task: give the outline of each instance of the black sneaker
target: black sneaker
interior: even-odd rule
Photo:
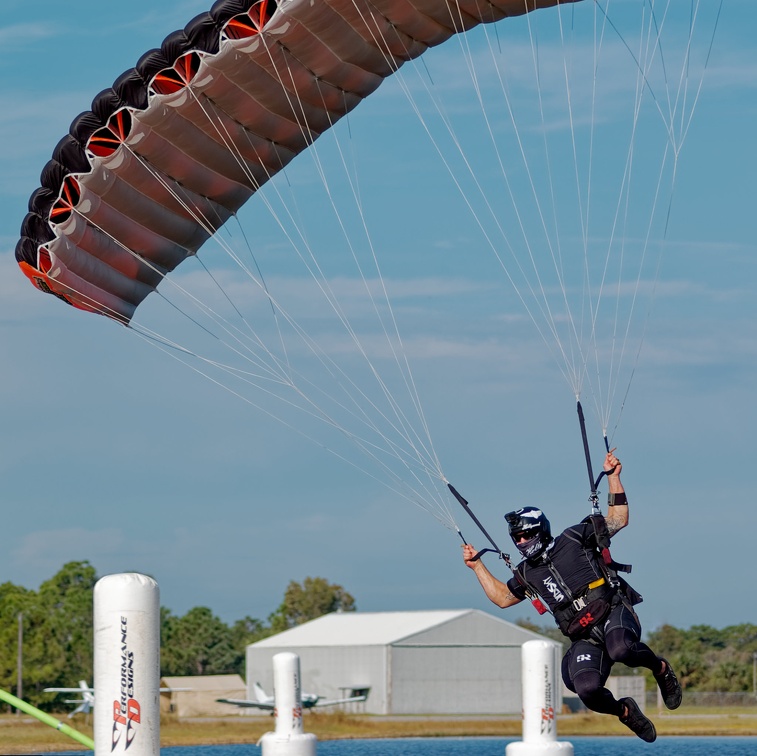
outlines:
[[[627,713],[619,717],[620,722],[624,724],[643,740],[650,743],[655,741],[657,737],[656,730],[653,723],[643,714],[633,698],[627,697],[620,699],[619,703],[627,709]]]
[[[677,708],[681,705],[682,699],[682,690],[679,682],[669,662],[665,659],[660,658],[666,665],[665,672],[660,675],[654,676],[662,695],[665,704],[667,708],[672,710]]]

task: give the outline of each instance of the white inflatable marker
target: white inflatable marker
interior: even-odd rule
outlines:
[[[300,672],[300,660],[298,655],[288,652],[277,653],[273,658],[274,675],[275,731],[264,734],[261,738],[262,756],[315,756],[317,737],[313,734],[304,733],[303,729]]]
[[[565,756],[573,756],[574,750],[570,742],[557,742],[556,714],[558,686],[560,679],[557,673],[556,644],[549,641],[532,640],[523,644],[522,651],[523,740],[506,745],[506,756],[551,756],[556,753]]]
[[[97,756],[124,754],[131,756],[160,756],[159,666],[160,626],[159,587],[152,578],[135,572],[105,576],[96,583],[94,591],[94,743]]]

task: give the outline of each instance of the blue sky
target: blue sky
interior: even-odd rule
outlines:
[[[205,3],[131,3],[129,9],[81,1],[75,13],[60,3],[28,4],[7,0],[0,35],[1,81],[0,321],[4,546],[0,554],[0,579],[35,588],[69,560],[88,559],[101,574],[140,570],[159,580],[162,603],[177,614],[203,604],[229,622],[247,615],[263,618],[276,608],[289,581],[317,575],[345,586],[364,611],[474,607],[495,612],[459,559],[460,538],[386,482],[352,445],[259,392],[235,396],[114,323],[76,311],[33,290],[16,267],[13,251],[28,197],[52,148],[93,96],[175,28],[205,8]],[[571,389],[489,249],[494,226],[479,200],[474,221],[402,89],[410,90],[468,200],[477,193],[430,105],[425,83],[431,78],[488,198],[501,200],[508,191],[488,186],[499,158],[486,143],[468,73],[453,40],[397,82],[388,82],[316,146],[340,209],[336,225],[310,155],[298,158],[265,196],[252,198],[240,219],[275,299],[370,393],[374,384],[343,332],[336,330],[291,251],[286,234],[303,232],[378,367],[388,364],[365,291],[377,292],[380,279],[370,271],[364,287],[349,266],[339,220],[361,255],[375,248],[440,467],[506,551],[503,513],[528,502],[543,505],[557,530],[588,514],[586,473]],[[625,363],[611,407],[611,429],[633,368],[631,388],[613,441],[622,460],[633,520],[614,546],[616,558],[634,564],[633,585],[646,597],[640,611],[644,626],[755,623],[752,548],[757,518],[753,504],[751,442],[756,421],[755,214],[757,59],[752,37],[757,11],[750,0],[731,0],[725,6],[681,156],[665,244],[656,225],[633,319],[634,339],[645,329],[641,353]],[[507,87],[524,135],[546,132],[554,147],[555,186],[569,187],[556,207],[566,254],[574,247],[580,215],[570,195],[572,165],[566,145],[565,104],[548,82],[560,80],[562,59],[550,57],[555,39],[539,29],[546,121],[534,129],[530,30],[523,22],[506,22],[473,39],[473,55],[495,136],[507,162],[517,151],[488,58],[490,47],[506,55]],[[618,204],[611,200],[627,153],[615,115],[633,103],[632,85],[614,72],[629,59],[610,33],[604,45],[609,76],[598,77],[590,246],[601,247]],[[640,179],[627,224],[617,233],[632,260],[644,246],[644,211],[659,165],[659,132],[644,120],[633,174]],[[698,83],[717,1],[701,2],[702,36],[695,39],[691,81]],[[521,243],[517,218],[503,201],[495,213],[507,235],[492,245],[501,253]],[[225,288],[240,297],[243,284],[210,245],[203,251]],[[268,303],[253,285],[249,301],[275,352],[277,340]],[[154,296],[136,320],[168,334],[168,317]],[[368,236],[348,196],[341,155],[359,184]],[[601,429],[585,386],[594,466],[602,459]],[[206,295],[207,282],[189,262],[175,279]],[[464,535],[478,546],[484,542],[453,501],[446,499]],[[515,159],[511,176],[516,197],[528,196],[531,187]],[[571,108],[579,135],[588,91],[577,88]],[[575,68],[591,60],[591,45],[577,32]],[[232,222],[228,243],[243,250],[245,237]],[[543,182],[546,168],[537,157],[531,164],[535,183]],[[639,3],[610,3],[619,20]],[[291,349],[317,382],[312,358]],[[502,616],[535,619],[527,605]],[[549,269],[543,240],[533,238],[534,249]],[[386,381],[399,396],[398,378],[389,366]]]

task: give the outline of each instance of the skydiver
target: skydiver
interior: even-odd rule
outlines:
[[[603,468],[608,477],[608,514],[589,517],[553,538],[548,520],[539,508],[525,507],[505,515],[510,535],[523,559],[514,570],[514,576],[504,583],[497,579],[476,556],[477,550],[469,543],[463,546],[464,563],[474,571],[487,597],[499,607],[506,608],[536,595],[548,605],[561,632],[573,642],[562,661],[562,677],[568,689],[577,694],[587,709],[616,716],[643,741],[652,742],[656,739],[656,729],[632,697],[616,699],[605,684],[615,661],[632,668],[643,667],[652,671],[667,708],[674,709],[681,705],[682,691],[670,663],[641,642],[641,626],[633,606],[643,599],[617,572],[625,566],[612,562],[606,565],[601,552],[609,546],[609,539],[629,523],[628,501],[620,477],[622,466],[613,449],[606,455]]]

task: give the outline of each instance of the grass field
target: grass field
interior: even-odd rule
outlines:
[[[521,721],[513,717],[391,717],[350,715],[337,712],[311,712],[305,713],[305,731],[314,733],[320,740],[362,738],[475,736],[518,737],[521,733]],[[269,718],[232,716],[223,718],[179,720],[171,717],[163,718],[161,725],[161,746],[227,744],[255,744],[263,733],[273,729],[273,720]],[[757,711],[753,708],[719,708],[683,707],[675,712],[647,712],[655,723],[659,735],[722,736],[757,736]],[[25,716],[0,715],[0,754],[25,754],[83,750],[79,744],[51,728]],[[558,717],[558,732],[561,737],[601,735],[633,735],[614,718],[593,714],[571,714]],[[75,720],[65,720],[65,713],[59,717],[92,738],[92,727],[79,714]]]

